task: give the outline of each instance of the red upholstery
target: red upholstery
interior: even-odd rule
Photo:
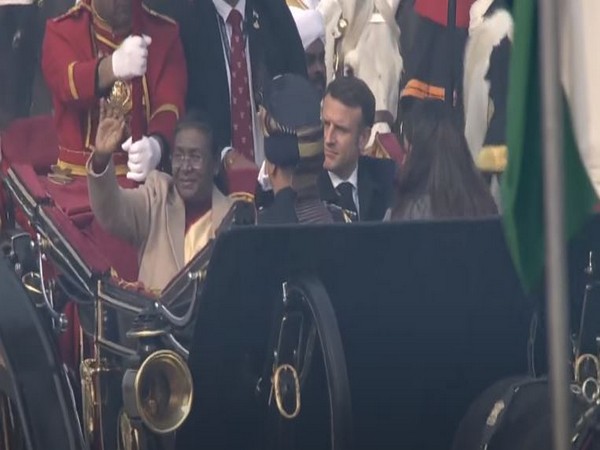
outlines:
[[[8,205],[8,200],[6,192],[4,192],[0,187],[0,231],[3,229],[4,225],[4,221],[6,216]]]
[[[259,171],[257,167],[246,167],[248,168],[228,169],[226,172],[228,192],[231,194],[238,193],[247,193],[253,195],[256,189],[258,173]]]
[[[83,235],[93,244],[99,249],[101,254],[110,262],[112,268],[117,272],[118,276],[124,280],[131,282],[137,281],[138,277],[138,257],[136,249],[126,242],[106,232],[100,225],[98,221],[94,218],[82,231]]]
[[[88,238],[85,234],[74,225],[70,218],[57,208],[52,206],[46,206],[42,208],[44,212],[49,218],[54,226],[59,230],[61,234],[75,250],[89,269],[94,273],[99,275],[109,272],[110,266],[107,260],[98,249]]]
[[[44,176],[42,182],[43,182],[49,195],[53,200],[56,206],[62,210],[79,228],[83,228],[91,222],[93,218],[93,214],[90,207],[88,193],[87,182],[86,178],[80,177],[74,177],[72,182],[65,184],[58,184],[50,180]]]
[[[18,163],[14,163],[10,166],[17,177],[27,188],[27,192],[38,202],[48,200],[48,194],[45,185],[45,181],[46,177],[40,177],[34,170],[33,166],[26,164]]]
[[[3,157],[4,163],[12,164],[17,163],[32,165],[34,170],[39,173],[47,173],[52,165],[57,161],[58,155],[58,143],[52,116],[45,115],[22,119],[18,119],[12,122],[10,126],[0,134],[1,143],[0,148]]]
[[[80,353],[81,355],[80,340],[80,324],[78,312],[78,309],[75,303],[68,303],[62,312],[67,316],[68,324],[67,329],[62,333],[58,335],[59,351],[62,362],[68,367],[75,371],[80,367],[81,362]],[[87,351],[83,354],[88,355]],[[86,346],[84,340],[84,349]]]

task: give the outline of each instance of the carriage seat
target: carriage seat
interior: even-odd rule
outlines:
[[[30,193],[41,194],[48,198],[71,218],[77,226],[81,228],[89,224],[93,218],[89,205],[87,193],[87,188],[82,180],[74,186],[66,188],[50,180],[47,176],[58,159],[58,140],[52,116],[47,115],[15,120],[0,136],[0,153],[2,157],[2,170],[5,174],[9,167],[15,169]]]
[[[30,165],[37,174],[44,175],[50,171],[51,165],[57,161],[58,155],[58,141],[52,116],[42,115],[13,121],[9,127],[0,134],[0,151],[2,155],[3,171],[7,170],[7,165],[17,163]]]

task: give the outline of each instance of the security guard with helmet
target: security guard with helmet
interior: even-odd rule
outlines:
[[[275,78],[265,86],[263,104],[260,109],[260,116],[263,128],[267,175],[274,192],[273,204],[259,212],[258,224],[317,223],[351,222],[353,213],[344,210],[335,205],[328,205],[320,200],[317,180],[323,166],[323,133],[320,115],[320,95],[307,79],[296,74],[286,74]]]

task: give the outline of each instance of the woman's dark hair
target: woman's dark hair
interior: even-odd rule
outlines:
[[[210,117],[204,111],[192,109],[187,112],[177,123],[175,128],[174,135],[175,137],[181,130],[193,128],[207,136],[210,142],[211,153],[214,158],[218,158],[220,149],[215,140],[213,128]]]
[[[374,123],[376,100],[371,90],[364,81],[354,76],[345,76],[341,77],[337,77],[326,87],[325,96],[329,95],[346,106],[352,108],[360,107],[362,115],[362,125],[365,127],[372,127]]]
[[[475,217],[497,214],[497,208],[486,183],[474,164],[464,134],[454,113],[448,105],[440,101],[427,100],[415,102],[406,116],[402,128],[402,136],[411,146],[406,162],[399,172],[396,183],[396,199],[391,216],[396,219],[406,218],[408,210],[418,201],[427,200],[430,218]]]

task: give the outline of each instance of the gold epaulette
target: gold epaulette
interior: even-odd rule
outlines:
[[[143,9],[148,13],[153,16],[161,19],[165,21],[174,25],[178,24],[175,20],[165,15],[159,13],[155,11],[143,4]]]
[[[88,4],[81,1],[69,9],[63,14],[58,16],[51,20],[55,21],[53,22],[58,22],[69,17],[70,17],[84,9],[90,11],[91,13],[91,9]]]
[[[241,201],[249,203],[254,203],[255,199],[254,195],[250,193],[239,191],[241,192],[235,192],[228,195],[229,198],[234,201]]]
[[[480,171],[492,173],[501,173],[506,169],[508,157],[507,145],[493,145],[491,146],[484,146],[480,151],[476,158],[476,166]]]

